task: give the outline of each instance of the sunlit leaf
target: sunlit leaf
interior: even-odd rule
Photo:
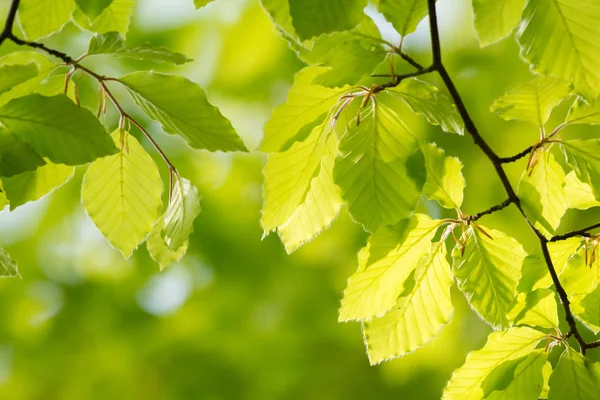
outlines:
[[[379,4],[378,9],[400,34],[403,37],[415,31],[418,25],[428,14],[428,9],[427,0],[379,0]]]
[[[39,72],[37,65],[34,63],[23,65],[4,65],[0,67],[0,94],[1,94],[11,89],[15,86],[27,81],[37,76]]]
[[[279,227],[279,234],[287,252],[290,253],[303,244],[311,240],[330,225],[337,216],[343,203],[338,187],[333,183],[333,169],[334,161],[338,153],[338,138],[333,134],[328,137],[325,152],[321,157],[318,173],[310,182],[310,186],[303,201],[296,209],[284,225]]]
[[[433,243],[430,255],[423,259],[415,271],[414,286],[406,295],[402,295],[397,301],[397,305],[383,316],[364,323],[364,336],[368,354],[371,364],[376,364],[384,360],[400,356],[413,351],[424,344],[436,335],[443,325],[449,321],[453,310],[450,294],[450,289],[453,279],[450,270],[450,266],[446,258],[446,248],[443,242]]]
[[[28,202],[37,200],[53,191],[67,182],[74,174],[74,167],[47,162],[45,165],[40,167],[34,171],[30,171],[8,178],[3,178],[2,181],[6,196],[10,202],[10,209],[13,210],[22,205]]]
[[[444,150],[440,149],[434,144],[426,143],[420,145],[425,157],[425,163],[427,176],[423,190],[423,194],[427,197],[432,200],[438,201],[443,207],[451,209],[460,209],[463,199],[463,194],[466,183],[461,171],[463,166],[457,158],[446,156]]]
[[[52,162],[70,165],[78,165],[93,161],[99,157],[114,154],[117,150],[112,140],[96,117],[86,108],[79,107],[66,96],[62,95],[47,97],[37,94],[32,94],[25,97],[17,98],[0,108],[0,121],[18,138],[27,143],[40,155],[46,157]]]
[[[519,120],[533,123],[542,128],[547,121],[553,109],[564,100],[570,96],[571,92],[571,86],[569,82],[549,76],[541,76],[522,84],[513,89],[495,101],[490,109],[505,120]]]
[[[596,101],[591,105],[581,98],[578,98],[570,109],[567,117],[566,122],[570,124],[600,124],[600,102]]]
[[[489,337],[487,342],[482,349],[471,352],[462,366],[455,370],[444,390],[441,400],[479,400],[485,395],[481,386],[484,381],[494,369],[504,363],[519,359],[528,355],[545,336],[544,333],[528,327],[514,327],[502,332],[493,332]]]
[[[147,238],[147,248],[150,255],[159,265],[161,271],[165,269],[173,263],[180,260],[186,253],[188,249],[189,242],[187,241],[179,248],[175,251],[171,250],[161,235],[161,232],[164,227],[164,215],[155,224]]]
[[[83,29],[98,33],[118,32],[125,36],[129,28],[130,22],[133,12],[134,0],[113,0],[110,5],[103,10],[92,22],[81,10],[76,9],[73,15],[74,21]]]
[[[149,233],[160,214],[161,200],[163,185],[156,164],[134,137],[128,136],[126,140],[126,146],[117,154],[102,158],[91,164],[84,177],[82,187],[82,202],[88,214],[101,232],[113,246],[120,250],[124,257],[128,258]],[[116,145],[120,144],[120,131],[116,130],[112,135]]]
[[[454,262],[453,269],[460,290],[464,292],[472,308],[486,321],[495,328],[508,327],[509,323],[507,314],[514,305],[517,282],[521,276],[521,266],[527,255],[520,244],[513,238],[500,231],[485,227],[481,227],[488,235],[484,234],[479,230],[472,227],[467,230],[466,245],[463,256],[459,245],[453,251]]]
[[[106,8],[110,6],[113,0],[75,0],[79,9],[86,15],[93,20],[101,14]]]
[[[600,331],[600,286],[598,286],[589,293],[585,295],[584,294],[579,302],[580,307],[584,310],[576,310],[579,318],[597,335]]]
[[[533,327],[550,328],[558,328],[559,320],[558,322],[557,304],[553,290],[547,289],[538,289],[527,294],[521,293],[517,299],[517,303],[508,316],[516,325],[528,325]]]
[[[513,375],[508,376],[508,385],[505,387],[497,387],[483,398],[486,400],[522,400],[537,399],[541,392],[544,384],[543,369],[549,354],[542,349],[536,349],[516,365]]]
[[[340,153],[334,167],[334,180],[341,190],[342,198],[348,203],[348,210],[354,219],[363,225],[366,230],[373,232],[380,226],[392,224],[410,215],[419,199],[424,178],[424,167],[417,162],[419,156],[417,138],[402,122],[398,114],[382,102],[377,102],[377,105],[369,106],[361,112],[361,121],[359,127],[356,120],[351,120],[340,142]]]
[[[205,6],[213,1],[214,0],[194,0],[194,4],[197,10]]]
[[[600,140],[596,139],[587,140],[577,139],[561,142],[561,148],[565,154],[568,163],[574,170],[578,179],[582,182],[590,185],[596,199],[600,201]]]
[[[359,266],[359,270],[348,279],[348,284],[345,290],[339,317],[339,321],[356,320],[362,320],[374,317],[381,317],[396,304],[398,297],[402,292],[406,281],[419,262],[430,250],[432,240],[440,223],[422,214],[417,214],[412,217],[401,221],[395,225],[382,228],[370,238],[367,247],[363,250],[364,262]]]
[[[167,245],[172,251],[177,252],[187,243],[189,235],[193,232],[193,224],[200,211],[200,196],[196,187],[188,180],[181,177],[177,177],[173,185],[173,191],[166,211],[164,217],[164,224],[161,235]]]
[[[212,151],[246,151],[244,144],[229,122],[216,107],[209,103],[204,89],[197,84],[183,77],[152,72],[145,72],[141,71],[131,73],[118,80],[127,87],[135,101],[149,117],[160,122],[165,132],[182,136],[190,146],[196,149],[206,149]]]
[[[567,209],[568,209],[568,203],[564,188],[565,182],[565,173],[560,165],[549,151],[540,151],[534,156],[536,161],[532,170],[525,170],[518,184],[517,193],[521,201],[522,206],[530,220],[534,225],[548,236],[554,233]]]
[[[70,21],[72,14],[76,7],[74,0],[54,0],[50,1],[44,0],[22,0],[19,5],[19,19],[28,40],[36,40],[40,38],[48,36],[62,29],[65,24]]]
[[[18,267],[16,263],[10,256],[7,251],[0,247],[0,277],[15,277],[19,276]]]
[[[90,40],[87,55],[93,55],[106,54],[118,57],[125,57],[156,62],[168,62],[178,65],[193,61],[184,55],[176,52],[173,52],[166,48],[149,45],[143,45],[132,48],[126,47],[122,37],[118,32],[111,32],[104,34],[96,34]]]
[[[551,75],[568,80],[573,82],[575,91],[590,101],[594,101],[600,94],[600,26],[597,22],[600,18],[600,3],[594,0],[582,0],[574,2],[570,0],[528,0],[523,13],[523,22],[519,31],[518,40],[521,47],[521,54],[531,65],[536,72],[545,75]]]
[[[329,88],[311,83],[317,77],[328,70],[322,67],[310,67],[302,70],[296,74],[293,84],[288,93],[288,97],[285,103],[275,108],[264,129],[264,137],[259,150],[269,153],[286,150],[296,141],[304,139],[316,125],[322,123],[328,113],[338,101],[339,97],[349,90],[349,87],[339,88]]]
[[[397,86],[386,91],[382,96],[390,95],[395,98],[402,100],[414,112],[425,117],[431,124],[440,126],[446,132],[463,134],[464,129],[463,122],[455,106],[448,97],[440,93],[436,87],[428,83],[413,78],[404,80]]]
[[[549,381],[549,387],[548,400],[562,400],[566,399],[579,400],[595,400],[600,398],[600,389],[598,372],[596,367],[586,358],[581,353],[569,348],[563,352],[559,361],[551,375]]]
[[[303,40],[318,36],[323,33],[348,30],[353,28],[361,22],[363,14],[363,10],[367,4],[367,0],[289,0],[289,11],[292,19],[292,23],[298,36]]]
[[[510,35],[514,28],[519,24],[523,8],[525,4],[525,0],[473,0],[474,23],[480,45],[485,46],[496,42]]]
[[[596,200],[592,187],[588,184],[580,181],[574,171],[570,171],[565,178],[565,185],[564,189],[570,209],[571,208],[582,210],[600,206],[600,201]]]

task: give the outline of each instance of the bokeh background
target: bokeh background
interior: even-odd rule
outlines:
[[[286,254],[276,235],[263,238],[259,223],[264,156],[257,152],[235,155],[191,150],[178,138],[162,133],[158,125],[143,118],[124,91],[115,91],[128,109],[142,120],[177,165],[182,175],[190,179],[204,196],[187,257],[161,273],[143,246],[127,262],[103,238],[81,207],[79,191],[84,168],[79,168],[74,178],[51,195],[11,212],[0,211],[0,242],[19,263],[22,279],[0,280],[0,399],[257,399],[437,399],[452,370],[461,365],[468,351],[481,347],[490,330],[467,306],[462,294],[453,288],[454,316],[438,337],[414,354],[373,367],[368,365],[359,324],[337,324],[337,311],[347,277],[356,269],[356,254],[368,237],[344,212],[328,231],[290,256]],[[205,86],[211,99],[233,123],[251,150],[260,144],[263,125],[274,107],[284,101],[293,76],[303,65],[281,39],[257,0],[219,0],[196,12],[191,0],[138,0],[127,41],[132,45],[148,42],[182,52],[196,61],[175,70],[164,65],[116,61],[100,56],[90,57],[85,64],[113,77],[135,69],[153,69],[181,74]],[[469,0],[439,0],[439,14],[445,62],[484,137],[503,156],[511,155],[534,143],[539,133],[527,124],[503,121],[489,112],[491,102],[513,86],[531,78],[528,68],[520,59],[514,37],[481,50],[475,37]],[[413,122],[418,136],[435,142],[463,161],[467,185],[464,212],[475,213],[504,200],[504,193],[491,166],[468,137],[449,136],[419,120]],[[529,252],[536,248],[536,242],[514,208],[481,220],[484,224],[513,234]],[[84,53],[89,36],[70,24],[46,42],[74,56]],[[405,42],[409,53],[426,64],[429,59],[427,21]],[[583,226],[598,216],[593,211],[569,211],[560,229]],[[97,90],[89,80],[77,77],[83,104],[95,110]],[[596,127],[567,128],[563,137],[599,135]],[[386,38],[398,41],[391,27],[369,7]],[[524,167],[524,160],[507,168],[515,185]],[[564,103],[554,113],[550,124],[559,123],[569,107]],[[110,111],[103,120],[110,130],[117,125],[116,113]],[[446,215],[431,203],[419,206],[435,216]],[[4,43],[0,55],[17,49],[14,44]],[[0,0],[2,21],[10,1]]]

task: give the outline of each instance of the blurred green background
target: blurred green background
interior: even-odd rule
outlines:
[[[144,119],[121,90],[116,93],[130,111],[144,122],[181,171],[203,194],[202,213],[196,221],[187,257],[161,274],[143,246],[127,261],[103,239],[81,206],[79,192],[83,169],[66,185],[38,202],[28,204],[11,213],[0,211],[0,242],[19,263],[22,279],[0,280],[0,399],[437,399],[452,370],[461,365],[468,351],[481,346],[490,330],[469,309],[461,293],[452,291],[457,311],[438,337],[414,354],[371,368],[363,348],[360,324],[337,324],[337,311],[346,280],[356,267],[356,252],[365,244],[367,235],[343,213],[329,230],[293,254],[287,255],[275,234],[263,239],[259,223],[264,155],[256,153],[233,155],[190,150],[179,138],[163,134],[157,124]],[[151,42],[183,53],[196,60],[176,71],[205,86],[211,100],[230,118],[250,149],[256,149],[262,137],[262,127],[274,107],[284,101],[293,76],[303,65],[279,36],[257,0],[218,0],[196,13],[191,0],[138,0],[127,41],[132,44]],[[511,155],[534,143],[539,133],[526,124],[501,120],[488,112],[491,102],[513,86],[531,78],[513,38],[481,50],[473,32],[470,0],[439,0],[439,13],[445,62],[484,137],[501,156]],[[504,200],[505,195],[489,162],[467,137],[450,136],[415,119],[412,125],[419,137],[433,141],[463,161],[467,183],[464,212],[475,213]],[[484,224],[512,234],[531,252],[537,243],[514,208],[481,220]],[[89,36],[71,25],[46,42],[74,56],[84,53]],[[95,55],[85,64],[114,77],[137,68],[173,71],[162,65],[115,61]],[[415,35],[405,40],[408,52],[424,63],[428,63],[428,26],[424,21]],[[83,104],[94,109],[98,91],[91,81],[77,77]],[[560,230],[585,225],[589,219],[600,217],[592,212],[568,212]],[[568,128],[562,137],[598,135],[598,128]],[[525,165],[523,161],[507,167],[515,186]],[[389,26],[369,9],[387,38],[397,40]],[[117,125],[116,113],[110,112],[102,119],[110,130]],[[559,123],[569,105],[563,104],[553,115],[553,123]],[[428,202],[419,207],[438,217],[442,211]],[[0,50],[2,54],[18,49],[7,42]],[[4,16],[10,1],[2,0],[0,8]]]

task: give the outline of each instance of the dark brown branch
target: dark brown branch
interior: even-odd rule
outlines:
[[[579,332],[571,309],[567,294],[562,285],[559,279],[551,259],[547,246],[548,240],[530,221],[521,206],[520,200],[516,194],[502,166],[502,160],[491,148],[479,133],[473,121],[470,116],[462,99],[442,62],[441,49],[435,3],[437,0],[428,0],[428,5],[433,62],[432,66],[439,73],[451,96],[464,123],[466,131],[470,134],[476,144],[485,154],[492,163],[503,186],[508,196],[508,201],[515,204],[539,240],[549,272],[566,314],[566,319],[570,329],[569,333],[573,335],[576,339],[581,348],[582,353],[585,353],[586,345]]]
[[[533,151],[534,147],[535,146],[529,146],[529,147],[517,154],[509,157],[504,157],[499,159],[502,164],[504,164],[514,162],[528,155]]]
[[[420,70],[424,69],[424,67],[407,54],[402,51],[403,50],[398,50],[397,53],[399,56],[416,69]]]
[[[588,227],[573,231],[565,233],[566,234],[557,235],[550,239],[550,242],[554,242],[568,239],[572,237],[579,236],[589,237],[593,236],[588,232],[591,230],[598,228],[600,228],[600,223],[596,223]]]
[[[473,222],[478,220],[484,216],[494,213],[503,209],[507,207],[514,202],[513,201],[513,200],[509,198],[508,197],[505,201],[486,210],[471,216],[467,217],[467,220]]]
[[[434,70],[433,66],[423,68],[413,72],[405,74],[400,75],[396,75],[393,80],[377,86],[374,88],[373,93],[378,93],[386,89],[398,86],[404,79],[406,79],[423,75],[433,72]]]
[[[11,4],[3,30],[0,34],[0,45],[7,39],[11,38],[13,35],[12,33],[15,20],[20,1],[18,0],[13,0]]]

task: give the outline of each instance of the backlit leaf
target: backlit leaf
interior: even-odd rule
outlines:
[[[8,177],[28,171],[32,171],[46,163],[28,144],[19,140],[5,128],[0,127],[0,176],[4,177]]]
[[[82,202],[88,214],[101,232],[113,246],[120,250],[124,257],[128,258],[149,233],[160,214],[161,200],[163,185],[155,162],[134,137],[130,136],[126,139],[127,146],[118,153],[98,160],[91,164],[84,177],[82,187]],[[120,133],[117,129],[112,135],[115,144],[119,145]]]
[[[515,325],[528,325],[533,327],[550,328],[558,328],[559,321],[558,320],[557,305],[553,289],[538,289],[527,294],[521,293],[517,299],[517,303],[509,314],[509,319],[513,320]]]
[[[420,347],[436,335],[443,325],[449,321],[453,310],[450,295],[450,289],[453,279],[450,270],[450,266],[446,258],[446,248],[443,242],[433,243],[429,256],[423,259],[415,271],[415,284],[411,291],[397,300],[397,305],[383,316],[364,323],[364,336],[368,354],[371,364],[376,364],[384,360],[400,356],[413,351]]]
[[[578,179],[582,182],[590,185],[596,199],[600,201],[600,140],[596,139],[587,140],[577,139],[561,142],[561,147],[566,157],[568,163],[574,170]]]
[[[106,8],[110,6],[113,0],[75,0],[79,9],[86,15],[93,20],[101,14]]]
[[[435,144],[425,143],[420,146],[424,154],[427,176],[423,190],[423,194],[428,198],[436,201],[445,208],[454,209],[460,209],[463,199],[463,194],[466,184],[461,171],[463,165],[457,158],[446,156],[444,150],[438,148]]]
[[[295,30],[300,39],[305,40],[319,35],[323,33],[328,33],[338,31],[350,30],[361,22],[363,15],[363,10],[367,5],[367,0],[289,0],[289,10]]]
[[[596,101],[591,105],[581,98],[578,98],[570,109],[567,117],[566,122],[570,124],[600,124],[600,102]]]
[[[37,76],[39,72],[37,65],[34,62],[26,65],[4,65],[0,67],[0,94],[1,94],[11,89],[15,86],[27,81]]]
[[[161,271],[165,269],[173,263],[180,260],[186,253],[188,248],[189,242],[185,241],[181,247],[175,251],[171,250],[165,242],[164,238],[161,236],[161,232],[164,226],[164,215],[156,223],[149,234],[146,242],[148,251],[150,255],[159,265]]]
[[[532,352],[519,363],[511,376],[507,377],[510,379],[508,385],[504,388],[498,388],[487,395],[484,400],[522,400],[537,399],[541,392],[544,384],[543,369],[549,354],[542,349],[537,349]]]
[[[164,224],[161,235],[167,245],[172,251],[177,252],[187,243],[189,235],[193,232],[193,224],[200,211],[200,198],[197,188],[188,180],[184,178],[178,177],[173,184],[173,191],[166,211],[164,217]]]
[[[579,400],[595,400],[600,398],[600,388],[598,380],[599,379],[597,369],[593,364],[580,353],[569,348],[562,353],[559,361],[551,375],[549,381],[549,387],[548,400],[562,400],[566,399]]]
[[[118,32],[125,36],[129,28],[130,21],[133,13],[134,0],[113,0],[110,5],[103,10],[100,15],[91,21],[81,10],[76,9],[73,15],[74,21],[83,29],[98,33]]]
[[[16,263],[10,256],[7,251],[0,247],[0,277],[15,277],[19,276],[18,267]]]
[[[592,187],[588,184],[580,181],[574,171],[570,171],[565,178],[565,186],[564,188],[568,203],[570,208],[582,210],[600,206],[600,201],[596,200]]]
[[[430,243],[434,236],[440,223],[422,214],[417,214],[409,219],[402,220],[397,225],[384,227],[370,237],[367,247],[363,250],[365,258],[365,262],[359,266],[359,270],[348,279],[348,284],[345,290],[338,321],[361,320],[382,316],[396,305],[398,297],[402,292],[406,281],[412,272],[418,265],[421,258],[427,255],[431,247]]]
[[[19,5],[19,19],[28,40],[36,40],[40,38],[48,36],[62,29],[65,24],[70,21],[72,14],[76,7],[74,0],[54,0],[50,1],[44,0],[22,0]]]
[[[521,274],[521,266],[527,255],[520,244],[513,238],[500,231],[485,227],[481,227],[491,238],[471,226],[467,232],[466,247],[462,256],[458,245],[453,251],[454,263],[453,270],[460,289],[464,293],[472,308],[486,321],[495,328],[508,327],[509,323],[507,314],[515,303],[516,286]]]
[[[190,146],[196,149],[206,149],[212,151],[246,151],[244,144],[229,122],[216,107],[209,103],[204,89],[197,84],[183,77],[152,72],[145,72],[141,71],[131,73],[118,80],[127,87],[135,101],[149,117],[160,122],[165,132],[182,136]]]
[[[474,23],[480,45],[483,47],[496,42],[508,36],[519,23],[521,18],[522,11],[525,4],[525,0],[473,0]]]
[[[379,0],[379,4],[378,9],[400,34],[403,37],[415,31],[418,25],[428,14],[428,9],[427,0]]]

